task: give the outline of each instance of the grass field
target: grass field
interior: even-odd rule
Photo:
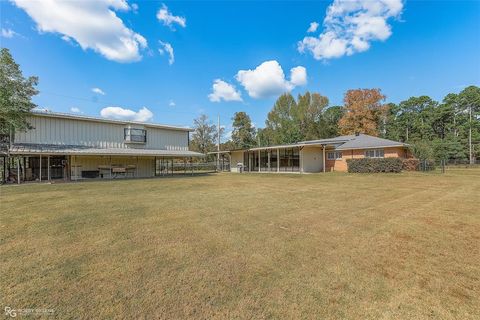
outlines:
[[[244,319],[479,319],[480,312],[480,170],[451,170],[444,175],[436,173],[380,174],[372,175],[332,174],[298,175],[252,174],[223,174],[193,177],[45,185],[1,186],[0,246],[1,308],[52,308],[55,312],[50,318],[68,319],[147,318],[182,319]]]

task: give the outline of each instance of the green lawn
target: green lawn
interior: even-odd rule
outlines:
[[[480,169],[458,170],[445,173],[421,173],[361,175],[344,174],[286,175],[266,174],[225,174],[191,177],[43,185],[1,186],[0,241],[1,308],[50,308],[56,310],[52,318],[67,319],[147,318],[254,319],[269,318],[290,319],[479,319],[480,312]]]

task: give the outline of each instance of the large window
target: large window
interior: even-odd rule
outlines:
[[[342,157],[342,152],[336,151],[332,152],[328,152],[327,155],[327,159],[330,160],[334,160],[341,159]]]
[[[276,149],[272,149],[268,151],[270,154],[270,171],[277,171],[277,151]]]
[[[382,149],[373,149],[371,150],[366,150],[365,153],[365,157],[370,158],[383,158],[384,156],[384,150]]]
[[[260,151],[260,170],[263,171],[269,171],[268,155],[268,151],[267,150],[264,150]]]
[[[300,163],[299,148],[285,148],[279,150],[280,158],[279,160],[280,164],[280,171],[286,171],[284,172],[293,171],[299,171],[300,169]]]
[[[142,129],[129,128],[125,128],[124,131],[124,138],[125,142],[127,142],[146,143],[146,130]]]

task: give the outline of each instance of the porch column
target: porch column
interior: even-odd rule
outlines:
[[[270,171],[271,163],[270,159],[270,155],[271,151],[267,151],[268,165],[268,171]]]
[[[323,171],[325,174],[326,170],[326,163],[325,150],[325,146],[324,144],[322,151],[323,149]]]
[[[281,171],[280,170],[280,157],[279,148],[277,148],[277,172]]]
[[[51,179],[50,161],[50,155],[48,155],[47,162],[47,176],[49,182]]]
[[[17,160],[17,183],[20,184],[20,158],[18,155]]]
[[[138,155],[136,158],[135,176],[136,177],[138,178]]]
[[[39,180],[41,183],[42,179],[42,156],[40,153],[39,160]]]
[[[260,159],[261,155],[261,151],[259,149],[258,154],[258,169],[259,173],[261,171],[260,168],[261,170]]]
[[[24,155],[22,158],[22,175],[25,182],[26,172],[26,158]]]

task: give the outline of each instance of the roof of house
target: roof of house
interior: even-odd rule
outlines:
[[[123,120],[111,119],[89,116],[55,112],[42,110],[32,110],[33,114],[37,116],[54,117],[56,118],[71,119],[89,121],[118,124],[128,125],[130,124],[156,128],[173,130],[186,131],[193,131],[193,129],[189,127],[182,126],[168,125],[153,123],[134,121]]]
[[[157,156],[180,157],[203,157],[203,154],[187,150],[170,150],[152,149],[130,148],[98,148],[86,146],[72,145],[33,144],[14,144],[10,149],[10,154],[39,154],[50,155],[54,154],[71,155],[95,155],[102,156],[100,155],[115,156]]]
[[[402,146],[408,146],[408,144],[391,140],[376,137],[364,134],[357,135],[347,135],[324,139],[302,141],[297,143],[262,147],[256,147],[247,150],[252,151],[270,149],[312,146],[325,146],[332,147],[336,150],[366,149],[373,148],[378,148]]]
[[[408,144],[391,140],[386,139],[372,136],[364,134],[360,134],[357,136],[355,136],[335,149],[340,150],[363,149],[372,148],[389,147],[404,146],[408,146]]]

